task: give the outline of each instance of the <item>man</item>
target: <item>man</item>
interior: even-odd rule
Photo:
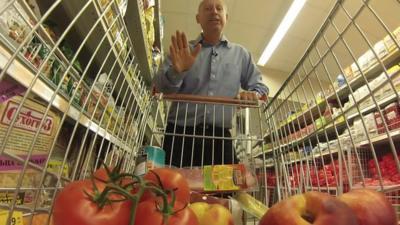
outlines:
[[[267,96],[268,88],[262,83],[261,74],[252,60],[250,53],[241,46],[228,41],[222,32],[228,18],[226,6],[223,0],[203,0],[199,5],[196,20],[202,29],[202,34],[195,40],[188,43],[185,33],[177,31],[171,38],[170,55],[155,78],[155,85],[157,90],[167,94],[173,93],[238,98],[245,100],[255,100],[262,96]],[[232,142],[230,131],[235,110],[233,106],[217,104],[199,104],[174,102],[170,107],[165,137],[163,147],[166,152],[167,164],[182,167],[238,163]],[[239,93],[240,86],[246,91]]]

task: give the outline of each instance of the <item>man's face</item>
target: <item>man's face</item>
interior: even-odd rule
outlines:
[[[205,32],[222,32],[223,29],[226,23],[227,17],[226,7],[225,6],[223,0],[203,0],[199,7],[197,16],[196,17],[197,21]]]

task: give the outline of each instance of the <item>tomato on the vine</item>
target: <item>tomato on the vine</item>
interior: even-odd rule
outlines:
[[[97,180],[101,182],[102,181],[110,181],[110,178],[108,173],[106,169],[104,168],[99,168],[101,169],[97,169],[93,174],[93,177]],[[123,177],[122,180],[122,185],[126,185],[132,182],[134,180],[130,177]],[[119,174],[120,176],[120,172],[116,172],[117,177]],[[109,171],[112,171],[113,169],[114,168],[109,168]]]
[[[151,171],[147,172],[144,176],[144,180],[150,181],[155,184],[159,187],[161,187],[165,190],[174,190],[176,200],[184,204],[190,203],[190,190],[189,185],[187,181],[182,174],[173,169],[169,168],[156,168]],[[142,197],[141,201],[149,200],[155,197],[154,193],[146,191]],[[156,175],[157,174],[161,181],[161,185],[160,185]],[[171,196],[171,194],[168,195]]]
[[[165,224],[163,222],[163,214],[157,206],[156,201],[152,200],[148,200],[146,201],[140,202],[137,208],[136,212],[135,225],[195,225],[199,225],[198,220],[196,216],[192,210],[185,204],[179,202],[175,202],[173,210],[174,211],[168,218]]]
[[[70,225],[74,224],[79,225],[108,225],[112,224],[125,225],[129,225],[131,209],[131,201],[124,201],[109,203],[100,208],[87,194],[91,195],[95,194],[93,183],[91,180],[83,180],[79,181],[75,181],[68,184],[57,196],[54,203],[53,213],[54,225]],[[99,192],[103,191],[105,187],[105,184],[100,182],[95,182],[97,188]],[[108,196],[110,200],[121,200],[122,196],[114,194]]]

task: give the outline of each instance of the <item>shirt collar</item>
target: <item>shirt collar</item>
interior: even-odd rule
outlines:
[[[225,46],[228,48],[231,48],[231,42],[227,39],[225,35],[223,35],[220,40],[224,45]],[[202,44],[203,40],[203,34],[201,33],[197,38],[194,43],[195,43],[196,46],[199,42],[200,43]]]

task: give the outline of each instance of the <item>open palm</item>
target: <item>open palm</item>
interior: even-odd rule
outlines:
[[[172,35],[171,40],[170,51],[170,55],[172,63],[172,65],[176,72],[180,73],[186,71],[190,69],[194,63],[201,49],[201,45],[199,44],[196,46],[194,50],[192,50],[189,48],[187,39],[185,33],[183,32],[176,31],[176,36]]]

